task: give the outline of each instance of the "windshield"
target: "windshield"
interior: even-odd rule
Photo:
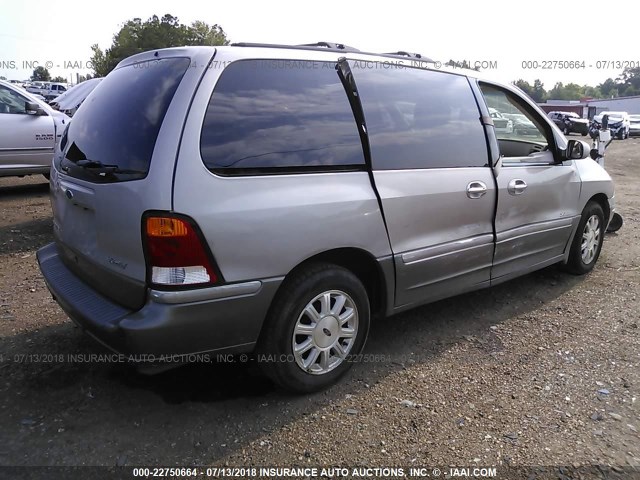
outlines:
[[[169,58],[122,67],[111,72],[99,85],[74,116],[62,144],[65,148],[61,166],[73,176],[100,183],[140,179],[147,175],[158,134],[171,100],[189,64],[189,58]]]

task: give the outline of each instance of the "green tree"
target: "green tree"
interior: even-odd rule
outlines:
[[[530,97],[533,98],[532,94],[533,92],[533,87],[528,82],[523,79],[519,79],[512,83],[519,88]]]
[[[533,85],[522,79],[520,79],[512,83],[516,86],[522,90],[533,100],[537,103],[541,103],[545,101],[547,97],[547,93],[544,88],[544,84],[538,79],[535,80]]]
[[[532,97],[536,102],[540,103],[545,102],[548,96],[547,92],[544,87],[544,85],[540,79],[534,80]]]
[[[107,59],[104,52],[99,48],[98,44],[95,44],[90,47],[93,52],[91,58],[92,66],[95,76],[101,77],[102,76],[106,76],[113,67],[110,67]]]
[[[126,22],[118,32],[114,35],[112,45],[103,52],[97,44],[91,45],[93,67],[95,76],[106,76],[121,60],[135,54],[151,50],[170,47],[190,45],[225,45],[229,43],[224,31],[217,23],[211,26],[204,21],[195,21],[189,26],[180,23],[177,17],[167,14],[160,18],[155,15],[143,22],[140,18],[135,18]]]
[[[621,85],[619,89],[621,96],[625,96],[640,95],[640,66],[635,68],[625,68],[624,70],[618,79],[618,81]]]
[[[50,81],[51,77],[49,70],[42,66],[37,66],[33,71],[33,73],[30,78],[31,81]]]
[[[570,83],[564,86],[562,82],[557,82],[552,90],[549,91],[548,96],[550,99],[559,100],[580,100],[584,95],[585,87],[574,83]]]
[[[212,26],[209,25],[205,22],[198,20],[193,22],[187,31],[187,45],[226,45],[230,42],[226,39],[226,34],[220,26],[216,24]]]
[[[51,79],[52,82],[65,83],[67,81],[64,77],[60,76],[57,76]]]
[[[609,98],[618,96],[619,86],[612,78],[609,78],[602,83],[603,84],[598,85],[598,89],[601,91],[602,97]]]

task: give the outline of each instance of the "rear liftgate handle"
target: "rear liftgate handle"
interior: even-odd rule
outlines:
[[[476,199],[480,198],[485,195],[487,191],[487,187],[485,183],[481,181],[471,181],[467,186],[467,196],[471,199]]]

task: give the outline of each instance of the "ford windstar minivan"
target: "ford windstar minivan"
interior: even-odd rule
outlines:
[[[56,149],[51,174],[55,242],[38,251],[39,266],[53,295],[70,318],[100,342],[117,352],[156,355],[259,352],[277,361],[262,362],[266,372],[280,386],[299,393],[317,390],[336,382],[363,349],[372,317],[390,315],[436,300],[493,285],[556,263],[577,275],[591,271],[600,255],[605,229],[614,211],[614,187],[608,174],[590,158],[587,143],[568,139],[520,89],[483,78],[478,72],[445,69],[419,55],[366,53],[340,44],[323,44],[296,46],[237,44],[231,46],[170,48],[139,54],[122,61],[95,89],[78,110]],[[494,127],[490,111],[526,116],[536,130],[523,135]]]

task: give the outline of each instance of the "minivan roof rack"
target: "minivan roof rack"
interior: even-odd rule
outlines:
[[[329,42],[318,42],[310,44],[302,44],[298,46],[317,47],[324,48],[341,50],[348,51],[360,51],[360,50],[350,46],[345,45],[345,44]]]
[[[307,44],[290,45],[282,44],[256,43],[252,42],[239,42],[230,44],[231,46],[244,47],[278,48],[285,49],[314,50],[327,50],[341,52],[355,52],[363,54],[380,56],[394,58],[408,58],[417,59],[424,62],[435,63],[435,61],[418,53],[412,53],[405,51],[400,51],[385,53],[365,52],[353,47],[341,43],[327,42],[319,42]]]
[[[232,43],[231,46],[248,47],[256,47],[277,48],[290,49],[313,50],[322,49],[339,51],[344,52],[359,52],[359,50],[341,43],[325,42],[320,42],[309,44],[290,45],[244,42],[240,42],[238,43]]]
[[[408,57],[410,58],[419,59],[426,62],[434,62],[433,60],[420,54],[421,53],[413,53],[405,51],[398,51],[396,52],[390,52],[381,54],[381,55],[390,56]]]

